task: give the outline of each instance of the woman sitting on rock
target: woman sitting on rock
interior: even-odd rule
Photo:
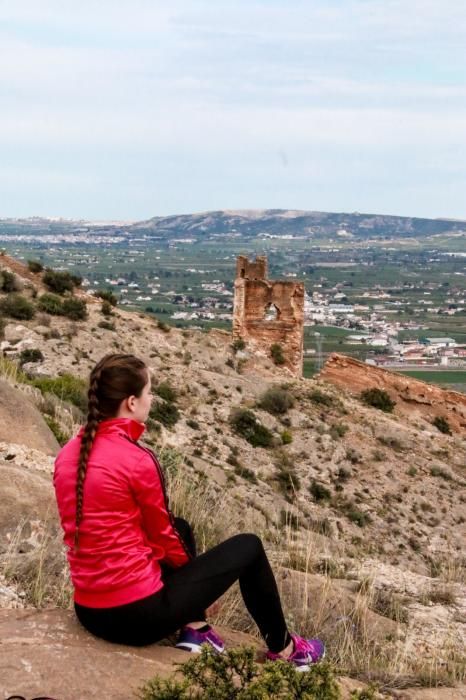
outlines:
[[[198,556],[192,530],[187,522],[172,515],[169,508],[162,471],[156,455],[138,442],[145,428],[152,400],[149,370],[142,360],[128,354],[111,354],[104,357],[91,372],[88,394],[88,415],[86,425],[60,451],[55,461],[54,484],[74,590],[75,612],[82,625],[93,634],[108,641],[137,646],[151,644],[179,630],[177,647],[197,653],[203,643],[222,653],[223,642],[206,621],[206,611],[234,582],[238,580],[245,605],[257,624],[268,647],[267,659],[287,659],[303,671],[323,657],[325,648],[320,640],[307,640],[288,632],[275,579],[260,539],[255,534],[238,534]]]

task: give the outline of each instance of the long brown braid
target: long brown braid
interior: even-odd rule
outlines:
[[[115,417],[123,400],[132,395],[139,397],[149,378],[148,370],[144,362],[133,355],[123,354],[108,354],[99,361],[90,374],[88,394],[88,414],[82,438],[78,463],[76,490],[76,524],[74,544],[76,550],[79,546],[79,528],[82,520],[84,483],[86,474],[88,461],[97,431],[99,423],[105,419]]]

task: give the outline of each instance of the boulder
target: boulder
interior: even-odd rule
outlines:
[[[56,455],[59,449],[59,445],[54,435],[45,422],[40,412],[22,392],[0,379],[0,441],[21,444],[41,451],[49,455]]]
[[[0,505],[0,533],[13,530],[31,520],[50,521],[57,521],[57,515],[56,506],[51,474],[42,473],[16,466],[13,459],[0,460],[0,471],[2,483]],[[13,450],[8,457],[15,455]],[[0,544],[0,552],[2,548]]]
[[[5,340],[11,344],[15,344],[23,339],[27,336],[31,334],[31,331],[25,326],[21,324],[8,323],[4,329],[4,336]]]

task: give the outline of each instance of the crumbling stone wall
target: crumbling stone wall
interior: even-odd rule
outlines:
[[[304,292],[304,284],[300,282],[282,281],[272,281],[267,279],[267,258],[259,255],[253,263],[245,256],[238,256],[236,270],[233,323],[233,337],[243,339],[270,356],[270,347],[277,342],[282,346],[286,367],[296,376],[302,376],[303,348]]]

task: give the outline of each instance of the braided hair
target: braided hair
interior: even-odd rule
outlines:
[[[79,546],[79,528],[82,520],[84,484],[88,461],[99,424],[102,420],[115,417],[123,400],[130,396],[139,397],[149,378],[149,372],[144,362],[133,355],[123,354],[108,354],[99,361],[90,374],[88,394],[88,414],[82,438],[78,463],[76,490],[76,524],[74,544],[76,550]]]

